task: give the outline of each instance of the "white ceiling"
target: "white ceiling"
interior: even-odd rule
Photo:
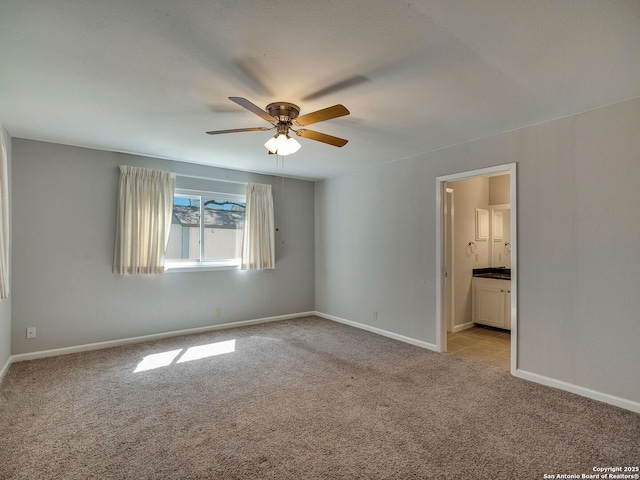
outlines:
[[[400,2],[388,0],[184,0],[0,0],[0,116],[11,136],[267,173],[278,172],[276,157],[267,155],[263,144],[273,132],[255,132],[210,136],[204,131],[270,125],[227,99],[230,95],[244,97],[263,108],[273,100],[297,103],[304,114],[341,102],[352,115],[313,125],[308,128],[350,140],[343,149],[300,138],[301,151],[285,159],[285,175],[313,179],[326,178],[640,96],[640,0],[417,0]]]

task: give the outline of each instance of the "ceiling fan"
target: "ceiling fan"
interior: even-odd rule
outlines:
[[[229,97],[229,99],[265,120],[273,125],[272,127],[256,127],[211,131],[205,132],[210,135],[254,131],[265,131],[277,129],[276,135],[264,143],[270,154],[277,154],[283,156],[294,153],[300,148],[300,144],[288,135],[290,131],[301,137],[317,141],[338,147],[344,146],[348,140],[303,128],[296,129],[292,127],[301,127],[347,115],[351,113],[344,106],[339,104],[307,114],[299,116],[300,109],[297,105],[286,102],[275,102],[268,105],[264,110],[243,97]]]

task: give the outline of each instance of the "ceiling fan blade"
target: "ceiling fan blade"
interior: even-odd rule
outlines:
[[[360,84],[371,81],[367,77],[360,75],[356,75],[337,82],[336,82],[302,98],[303,101],[308,101],[316,99]]]
[[[277,124],[278,120],[264,110],[259,107],[248,100],[241,97],[227,97],[232,101],[264,119],[270,123]]]
[[[338,104],[333,106],[297,117],[291,122],[298,126],[304,126],[347,115],[350,113],[343,105]]]
[[[315,131],[305,129],[301,129],[296,131],[292,130],[299,136],[332,145],[337,147],[341,147],[348,143],[348,140]]]
[[[250,128],[231,129],[225,130],[209,131],[205,132],[210,135],[212,135],[232,133],[247,132],[252,131],[265,131],[273,129],[274,127],[268,128],[270,127],[252,127]]]
[[[254,58],[246,56],[237,59],[232,62],[238,68],[240,75],[238,75],[243,82],[258,94],[262,96],[272,97],[273,93],[269,89],[265,80],[269,78],[268,71],[262,68],[258,61]]]

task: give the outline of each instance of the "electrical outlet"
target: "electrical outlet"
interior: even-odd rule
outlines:
[[[36,338],[36,327],[28,327],[26,330],[26,337],[29,339]]]
[[[220,317],[221,315],[221,308],[219,307],[218,306],[215,310],[215,315],[216,317]]]
[[[503,254],[499,253],[499,261],[502,261],[502,255]]]
[[[373,319],[378,319],[378,311],[376,310],[377,311],[373,311]]]
[[[477,254],[475,254],[475,260],[477,263],[479,259],[479,255]]]

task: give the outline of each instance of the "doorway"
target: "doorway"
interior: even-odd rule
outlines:
[[[502,337],[502,341],[509,344],[509,335],[501,335],[504,331],[480,328],[467,321],[461,325],[460,318],[469,319],[469,310],[471,306],[471,297],[462,305],[454,299],[458,287],[458,297],[463,296],[466,300],[466,294],[469,290],[470,279],[464,278],[466,285],[461,287],[455,278],[456,272],[464,268],[462,261],[456,270],[455,265],[454,245],[458,249],[467,247],[471,252],[465,251],[466,256],[478,262],[478,255],[474,249],[474,242],[483,241],[479,267],[493,266],[495,259],[503,259],[504,248],[508,248],[511,274],[510,301],[504,308],[504,315],[510,319],[510,352],[509,369],[513,375],[517,367],[517,224],[516,163],[503,165],[437,177],[437,233],[436,252],[438,261],[437,282],[437,336],[436,341],[437,351],[447,352],[448,331],[454,336],[468,335],[464,341],[476,338]],[[498,176],[509,173],[508,182],[509,188],[508,203],[502,200],[498,208],[486,209],[492,216],[490,221],[494,221],[494,209],[497,213],[495,217],[496,225],[504,225],[504,235],[500,235],[497,239],[467,238],[470,232],[456,232],[454,226],[454,215],[468,214],[469,212],[454,209],[454,196],[458,207],[458,198],[450,183],[456,181]],[[454,314],[458,321],[454,322]],[[465,217],[459,217],[460,222]]]

